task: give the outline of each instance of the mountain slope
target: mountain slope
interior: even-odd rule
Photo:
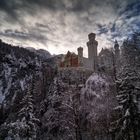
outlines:
[[[0,132],[0,139],[3,139],[7,137],[11,131],[17,133],[14,128],[13,130],[12,124],[17,124],[16,122],[20,120],[20,122],[21,122],[23,118],[19,114],[19,113],[22,108],[26,108],[26,106],[24,106],[28,103],[29,103],[29,99],[28,94],[32,95],[31,96],[33,109],[32,112],[35,118],[39,119],[41,115],[40,108],[41,108],[41,104],[44,100],[44,99],[47,94],[47,89],[52,80],[55,73],[55,69],[54,69],[47,63],[37,55],[33,52],[31,52],[23,48],[15,47],[17,46],[12,46],[1,41],[0,44],[0,98],[0,125],[1,123]],[[24,98],[27,96],[26,100],[26,104],[24,104],[22,103]],[[10,137],[13,138],[15,133]],[[26,123],[28,122],[27,120]]]

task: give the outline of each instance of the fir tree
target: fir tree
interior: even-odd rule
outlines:
[[[34,102],[32,94],[32,82],[31,85],[30,83],[26,94],[23,98],[20,105],[22,106],[18,113],[17,114],[17,118],[15,122],[11,122],[7,124],[4,124],[4,127],[8,130],[8,134],[6,138],[4,139],[9,140],[21,140],[19,139],[28,140],[35,140],[37,137],[37,131],[39,120],[35,117],[34,112]]]
[[[140,84],[140,78],[138,64],[137,66],[138,60],[137,62],[138,53],[140,50],[135,42],[133,37],[132,40],[127,40],[123,43],[122,50],[122,66],[121,70],[118,74],[117,81],[116,80],[117,93],[117,97],[119,105],[119,106],[116,107],[117,111],[119,109],[121,112],[118,119],[114,124],[116,125],[116,131],[118,131],[118,133],[116,139],[119,140],[125,140],[123,139],[130,140],[138,140],[139,135],[139,131],[138,133],[140,123],[139,122],[139,110],[138,106],[139,102],[138,98],[140,93],[139,94]]]
[[[34,114],[34,102],[32,92],[32,84],[31,84],[28,89],[27,93],[23,99],[21,103],[23,107],[21,109],[18,113],[18,115],[20,119],[21,123],[22,121],[25,126],[22,130],[24,135],[23,137],[25,136],[31,139],[35,139],[36,138],[37,130],[37,125],[36,123],[40,120],[36,119],[36,118]]]

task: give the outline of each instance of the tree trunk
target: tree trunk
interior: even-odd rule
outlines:
[[[76,140],[82,140],[82,136],[79,128],[76,128]]]
[[[134,140],[137,140],[137,135],[135,127],[133,127],[133,130]]]
[[[114,140],[115,140],[115,133],[112,133],[111,135],[111,139]]]
[[[128,140],[132,140],[130,138],[130,132],[128,132]]]

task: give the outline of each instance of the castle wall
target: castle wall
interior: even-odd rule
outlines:
[[[60,67],[78,67],[79,66],[78,61],[78,56],[76,54],[68,52],[64,59],[60,64]]]
[[[83,57],[83,67],[87,69],[91,69],[90,62],[88,58]]]

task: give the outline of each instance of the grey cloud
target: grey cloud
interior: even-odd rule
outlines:
[[[99,34],[106,34],[107,38],[107,40],[111,40],[109,41],[116,39],[114,38],[119,38],[117,39],[121,40],[128,37],[130,35],[135,31],[139,31],[140,29],[140,23],[139,25],[140,20],[139,11],[138,13],[140,6],[140,2],[138,1],[133,1],[135,2],[129,1],[128,2],[125,7],[121,8],[123,9],[118,9],[118,14],[116,10],[116,12],[118,15],[116,19],[112,20],[112,22],[104,27],[105,26],[97,25],[98,27]]]
[[[138,17],[136,8],[140,8],[134,4],[138,4],[138,0],[134,0],[134,2],[131,0],[106,0],[102,1],[98,0],[23,0],[0,0],[0,9],[7,14],[4,20],[8,23],[7,27],[3,24],[0,25],[5,27],[4,31],[0,28],[0,35],[3,36],[12,38],[16,40],[26,40],[38,42],[51,47],[55,46],[58,48],[69,49],[77,47],[82,44],[84,47],[87,40],[87,35],[89,32],[93,32],[97,33],[100,38],[102,38],[100,42],[105,46],[103,39],[112,42],[116,38],[121,38],[126,35],[132,31],[132,25],[134,29],[139,29],[139,25],[137,25],[138,20],[132,18],[133,16]],[[133,5],[133,10],[130,11],[130,5]],[[20,29],[15,30],[16,26]]]
[[[16,30],[6,29],[5,31],[1,32],[0,31],[0,36],[2,36],[12,38],[19,40],[22,40],[20,41],[24,40],[28,40],[37,41],[44,44],[46,42],[47,38],[44,36],[40,34],[28,33],[23,32]]]
[[[115,1],[115,0],[105,0],[104,2],[97,0],[70,0],[72,1],[68,0],[23,0],[1,0],[0,3],[0,9],[4,11],[9,15],[16,20],[17,20],[19,15],[18,15],[17,11],[20,10],[24,10],[28,12],[30,14],[35,14],[38,9],[38,7],[41,7],[46,8],[50,10],[56,11],[61,10],[74,11],[74,12],[81,11],[88,11],[92,6],[97,7],[95,6],[100,7],[110,6],[109,5],[116,9],[120,3]],[[115,2],[115,5],[114,3]]]

